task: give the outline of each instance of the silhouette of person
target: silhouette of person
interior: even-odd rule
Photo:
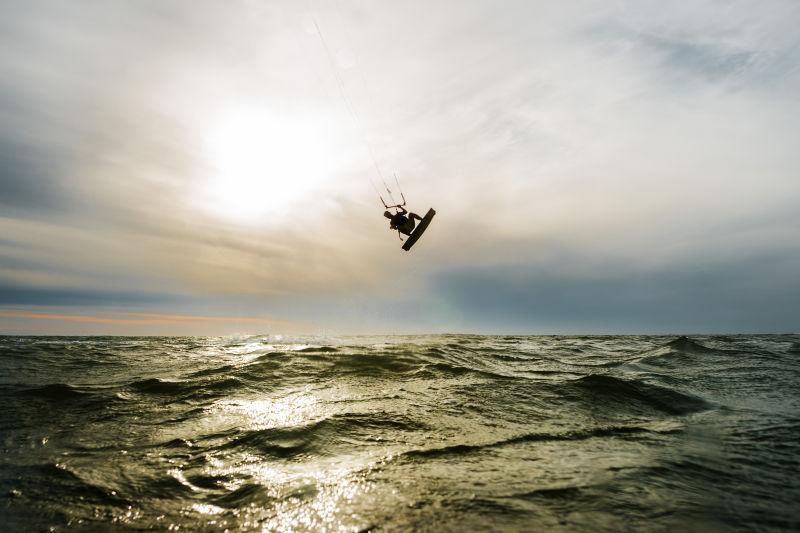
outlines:
[[[385,211],[384,216],[390,220],[390,228],[398,231],[398,237],[400,233],[410,236],[416,225],[415,219],[421,221],[423,218],[415,213],[406,211],[403,207],[397,205],[398,212],[392,215],[390,211]]]

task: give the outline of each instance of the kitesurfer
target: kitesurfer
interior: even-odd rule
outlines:
[[[416,225],[415,220],[422,220],[422,217],[413,212],[409,212],[399,205],[394,207],[398,210],[394,215],[389,211],[385,211],[384,216],[390,220],[390,228],[398,231],[399,234],[411,235]]]

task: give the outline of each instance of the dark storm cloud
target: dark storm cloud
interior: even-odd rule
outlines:
[[[55,306],[122,306],[129,307],[139,305],[150,305],[181,302],[180,298],[168,295],[142,292],[129,292],[99,291],[83,289],[26,287],[9,285],[0,285],[0,306],[18,305],[27,306],[32,305]]]
[[[0,136],[0,206],[4,211],[11,210],[21,212],[32,210],[37,211],[54,208],[58,206],[64,192],[60,184],[53,174],[53,168],[57,163],[57,158],[52,154],[38,149],[29,145],[24,145],[8,139],[4,136]]]
[[[569,277],[545,268],[513,266],[485,270],[465,269],[440,274],[433,281],[434,293],[460,312],[465,325],[471,328],[487,327],[496,331],[630,332],[761,331],[787,332],[800,330],[800,282],[796,275],[800,268],[800,255],[790,256],[768,256],[741,262],[692,267],[686,266],[651,272],[627,272],[626,267],[598,267],[595,275],[588,277]]]
[[[36,96],[37,86],[28,84],[23,73],[19,72],[11,62],[0,55],[0,64],[6,64],[8,75],[0,81],[0,206],[7,215],[11,209],[14,213],[37,212],[57,207],[64,202],[63,196],[66,192],[61,183],[63,177],[59,171],[67,162],[65,147],[67,138],[53,119],[54,107]]]
[[[0,207],[5,215],[13,214],[27,216],[36,215],[65,204],[62,169],[67,163],[66,157],[76,139],[63,114],[65,101],[69,88],[65,86],[63,77],[58,73],[61,67],[46,50],[52,39],[46,32],[33,32],[33,12],[34,4],[20,3],[13,7],[7,6],[0,27],[0,64],[3,74],[0,84]]]

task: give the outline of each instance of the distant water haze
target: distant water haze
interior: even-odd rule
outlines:
[[[369,337],[92,337],[88,338],[0,337],[0,521],[6,531],[62,529],[126,531],[131,530],[406,531],[525,530],[574,531],[796,531],[800,523],[798,394],[800,335],[671,337],[539,337],[430,335]]]

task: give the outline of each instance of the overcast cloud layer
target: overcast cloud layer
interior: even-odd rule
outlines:
[[[0,333],[228,333],[237,331],[388,332],[715,332],[800,331],[800,4],[793,1],[577,2],[370,2],[40,2],[6,1],[0,28]],[[384,175],[398,174],[413,210],[423,213],[432,205],[439,215],[410,255],[389,230],[370,180],[378,182],[369,147]]]

